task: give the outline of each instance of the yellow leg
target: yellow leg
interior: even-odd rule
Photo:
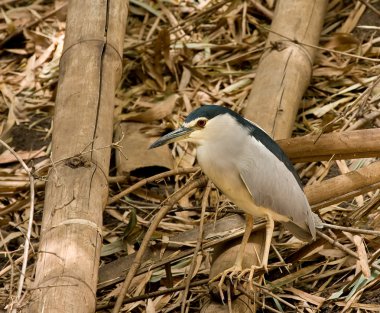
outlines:
[[[253,289],[253,276],[255,271],[261,267],[262,268],[267,272],[268,261],[271,243],[274,227],[274,221],[271,216],[267,215],[266,230],[265,243],[263,251],[263,257],[261,261],[261,266],[252,265],[250,269],[248,269],[242,270],[240,274],[237,279],[239,280],[246,276],[248,273],[248,278],[247,280],[249,284],[251,289]]]
[[[272,235],[273,237],[274,225],[274,221],[270,215],[267,215],[266,230],[266,234],[265,243],[264,247],[262,264],[263,268],[267,271],[268,261],[271,243]]]
[[[246,215],[246,225],[245,230],[237,256],[235,262],[235,267],[238,268],[242,269],[242,264],[243,262],[245,249],[251,234],[253,226],[253,217],[250,215]]]
[[[243,262],[245,249],[253,228],[253,217],[250,215],[246,215],[246,225],[245,230],[239,250],[233,266],[225,270],[221,273],[212,279],[211,282],[216,280],[220,278],[218,285],[218,288],[222,301],[224,300],[223,287],[224,282],[227,276],[231,279],[236,275],[239,275],[242,271],[242,264]]]
[[[243,277],[249,272],[249,278],[248,280],[253,288],[252,282],[254,272],[258,267],[254,265],[250,269],[242,270],[242,264],[243,262],[245,249],[252,231],[253,225],[253,217],[250,215],[246,215],[246,226],[245,230],[239,250],[234,264],[231,268],[227,269],[212,279],[211,281],[214,281],[220,278],[218,285],[220,296],[223,302],[224,297],[223,292],[223,285],[227,276],[231,279],[237,274],[237,280]],[[263,251],[263,257],[261,267],[267,271],[268,261],[272,237],[274,229],[274,221],[271,216],[267,215],[265,244]]]

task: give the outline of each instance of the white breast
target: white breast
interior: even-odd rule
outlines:
[[[198,140],[197,156],[198,162],[204,172],[223,193],[230,200],[241,209],[254,216],[263,217],[267,215],[269,209],[258,207],[254,204],[254,199],[242,180],[239,174],[239,170],[236,166],[237,162],[241,162],[239,159],[244,157],[247,147],[249,150],[250,138],[247,133],[246,136],[237,136],[237,134],[242,135],[242,131],[246,131],[232,118],[219,118],[217,117],[207,123],[207,133],[201,134],[206,137],[207,144],[202,144],[202,140]],[[289,219],[279,216],[273,216],[275,220],[284,221]]]

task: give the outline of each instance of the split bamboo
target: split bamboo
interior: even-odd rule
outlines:
[[[108,185],[107,181],[112,140],[114,93],[122,72],[122,54],[127,14],[127,2],[122,0],[94,1],[93,0],[69,1],[66,35],[60,66],[60,72],[54,119],[54,126],[52,142],[52,157],[53,165],[48,177],[40,243],[35,278],[25,311],[33,313],[46,312],[94,312],[96,307],[96,289],[102,237],[101,231],[103,210],[106,204],[108,195]]]

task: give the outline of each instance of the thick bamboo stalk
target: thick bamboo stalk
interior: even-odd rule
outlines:
[[[95,312],[96,290],[100,252],[102,240],[101,230],[103,209],[107,201],[108,191],[107,177],[109,168],[110,148],[112,141],[114,92],[121,75],[122,65],[122,52],[127,14],[127,2],[122,0],[95,1],[85,0],[69,2],[65,43],[60,65],[60,73],[56,103],[52,144],[52,158],[54,165],[49,174],[47,185],[39,251],[35,279],[26,312]]]
[[[315,183],[309,186],[305,187],[305,192],[309,201],[309,203],[313,205],[313,210],[321,208],[353,198],[358,195],[380,188],[380,162],[378,161],[364,168],[320,182]]]
[[[247,104],[245,112],[245,117],[257,123],[270,134],[273,138],[282,139],[290,137],[292,132],[295,118],[302,97],[310,81],[315,50],[296,42],[312,45],[318,45],[320,34],[323,24],[327,4],[327,0],[314,0],[310,1],[296,0],[282,0],[277,2],[275,13],[266,45],[267,50],[262,56]]]
[[[277,142],[286,153],[291,160],[295,163],[336,159],[348,159],[368,157],[380,157],[380,129],[364,129],[366,130],[349,131],[345,132],[324,134],[320,136],[318,135],[311,135],[280,140]]]

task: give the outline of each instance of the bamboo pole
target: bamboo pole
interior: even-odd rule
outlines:
[[[339,203],[346,200],[351,199],[358,195],[380,188],[380,161],[371,164],[364,168],[359,169],[321,182],[317,182],[309,186],[305,186],[305,192],[310,204],[313,204],[313,209],[322,208],[332,204]]]
[[[281,140],[277,142],[286,153],[291,160],[295,163],[318,161],[337,159],[347,159],[371,157],[380,157],[380,129],[367,129],[362,130],[341,132],[318,135],[311,135]]]
[[[309,83],[312,71],[312,65],[314,57],[314,50],[296,43],[295,41],[313,45],[317,45],[322,27],[327,4],[326,0],[305,1],[301,0],[282,0],[277,3],[271,28],[266,45],[266,50],[261,59],[244,114],[246,118],[257,123],[276,140],[291,137],[294,122],[300,101]],[[210,277],[233,265],[236,256],[238,244],[227,251],[215,256],[210,272]],[[265,238],[265,231],[257,232],[252,236],[251,241],[247,246],[245,253],[244,267],[250,267],[250,265],[258,265],[256,259],[251,256],[251,250],[256,250],[262,259],[262,249]],[[227,306],[221,307],[213,301],[206,307],[201,312],[211,312],[216,310],[220,312],[251,312],[256,310],[255,303],[242,307],[240,298],[246,296],[239,296],[236,300],[232,301],[231,308]],[[241,299],[246,303],[251,303],[248,299]]]
[[[81,1],[70,1],[68,9],[66,36],[60,66],[60,72],[55,112],[52,145],[52,160],[54,165],[49,174],[46,190],[45,204],[35,279],[26,312],[94,312],[96,303],[96,288],[102,236],[101,231],[103,210],[107,201],[108,191],[107,180],[110,156],[110,146],[112,142],[114,93],[122,72],[122,53],[127,14],[127,2],[122,0],[95,1],[85,0]]]
[[[323,24],[327,4],[327,0],[314,0],[310,1],[296,0],[282,0],[277,3],[271,29],[266,44],[266,50],[261,59],[247,104],[245,111],[245,117],[257,123],[275,139],[283,139],[291,136],[297,111],[303,95],[310,82],[315,51],[313,48],[300,44],[318,45],[320,34]]]

